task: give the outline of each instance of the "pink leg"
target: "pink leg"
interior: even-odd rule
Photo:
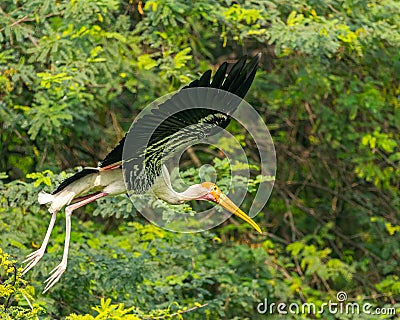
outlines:
[[[82,201],[93,197],[93,196],[99,194],[97,193],[93,194],[91,194],[84,196],[76,198],[73,199],[72,202],[74,204]]]
[[[25,267],[22,273],[22,276],[27,273],[30,269],[34,267],[42,257],[43,256],[47,246],[53,228],[56,220],[57,213],[53,213],[52,216],[51,220],[49,225],[44,239],[40,248],[26,257],[26,260],[23,261],[23,263],[28,262],[28,263]]]
[[[47,284],[43,292],[44,293],[48,291],[55,283],[57,283],[61,276],[64,272],[66,270],[67,264],[68,255],[70,238],[71,228],[71,218],[72,212],[76,209],[96,200],[100,198],[108,195],[108,193],[102,192],[85,199],[84,200],[69,206],[65,209],[66,221],[66,232],[64,250],[63,257],[61,263],[50,272],[51,276],[44,282]]]

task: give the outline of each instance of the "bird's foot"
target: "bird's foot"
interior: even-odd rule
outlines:
[[[45,248],[39,248],[39,249],[35,251],[28,255],[24,261],[21,263],[26,263],[27,261],[27,265],[24,268],[22,272],[22,276],[25,274],[37,264],[44,254],[45,250]]]
[[[67,263],[62,261],[61,263],[50,272],[50,277],[43,282],[48,284],[46,286],[44,289],[43,294],[45,293],[58,282],[61,276],[64,272],[66,270],[67,264]]]

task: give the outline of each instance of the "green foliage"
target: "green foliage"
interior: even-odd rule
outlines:
[[[37,319],[37,316],[41,313],[42,309],[38,304],[30,304],[33,299],[32,295],[35,289],[31,286],[27,286],[27,281],[21,278],[21,269],[17,269],[16,265],[17,261],[11,258],[9,254],[5,253],[0,247],[0,312],[1,318],[6,320],[21,319]]]
[[[169,318],[179,316],[180,319],[182,314],[188,312],[188,308],[183,308],[171,313],[171,308],[163,310],[157,310],[153,311],[149,314],[144,313],[140,309],[133,307],[125,309],[123,304],[121,303],[117,305],[115,304],[111,304],[111,299],[101,299],[99,306],[93,307],[93,310],[99,313],[94,317],[87,314],[83,316],[81,315],[72,314],[65,319],[68,320],[98,320],[113,319],[117,320],[122,319],[132,320],[151,319],[158,319]],[[195,307],[190,309],[189,311],[194,310],[200,307],[204,307],[199,304]]]
[[[400,3],[392,0],[350,1],[188,1],[184,0],[112,1],[5,1],[0,5],[0,258],[0,317],[6,319],[60,319],[152,318],[225,319],[257,319],[256,305],[266,297],[273,302],[314,302],[317,306],[335,299],[336,291],[345,291],[353,301],[370,303],[375,306],[399,305],[400,178],[400,105],[399,101]],[[200,234],[173,234],[142,221],[128,197],[105,198],[78,210],[74,216],[70,258],[67,272],[49,294],[41,295],[44,277],[58,261],[63,246],[64,221],[58,220],[47,252],[40,263],[22,280],[20,274],[22,257],[39,247],[47,228],[49,213],[36,202],[39,190],[49,191],[72,172],[62,170],[86,165],[93,166],[117,143],[141,108],[161,95],[185,85],[203,71],[243,54],[263,52],[261,67],[247,98],[266,121],[274,138],[278,161],[277,178],[258,176],[258,153],[253,141],[240,125],[233,123],[229,129],[247,153],[251,175],[250,183],[236,175],[234,187],[249,192],[242,206],[244,211],[249,208],[259,183],[264,179],[277,180],[269,203],[255,219],[267,233],[255,236],[247,226],[230,221],[214,231]],[[229,165],[217,149],[200,147],[194,150],[200,163],[210,163],[217,169],[204,172],[205,177],[216,180],[225,191],[231,182]],[[199,205],[193,202],[176,208],[158,200],[145,198],[167,221],[179,213],[194,216]],[[180,175],[187,184],[200,182],[198,172],[186,154]],[[234,162],[233,167],[239,171],[244,164]],[[231,148],[229,141],[222,141],[223,147]]]

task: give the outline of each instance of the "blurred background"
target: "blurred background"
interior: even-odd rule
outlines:
[[[267,299],[271,303],[314,303],[317,307],[331,300],[335,303],[337,291],[346,291],[349,302],[370,303],[374,308],[391,307],[400,312],[399,248],[400,162],[400,2],[392,0],[352,1],[348,0],[244,1],[177,0],[131,1],[99,0],[91,1],[3,0],[0,5],[0,312],[2,319],[160,319],[168,318],[201,319],[259,319],[267,317],[257,312],[257,305]],[[82,166],[95,166],[122,138],[136,116],[149,102],[187,84],[209,68],[215,70],[223,61],[234,62],[243,54],[252,55],[262,52],[261,66],[246,99],[262,116],[273,137],[277,156],[276,182],[270,200],[255,220],[265,232],[260,236],[244,223],[231,219],[219,227],[200,234],[172,233],[148,223],[124,196],[100,200],[74,212],[68,268],[57,285],[46,295],[41,294],[46,276],[61,258],[64,238],[64,213],[60,212],[47,252],[39,264],[22,279],[20,273],[24,256],[37,249],[43,239],[50,217],[45,206],[38,206],[37,193],[41,190],[50,191],[63,179]],[[229,172],[229,165],[219,151],[200,145],[182,157],[183,178],[192,183],[198,181],[198,168],[206,162],[216,167],[219,181]],[[241,142],[255,171],[258,159],[257,148],[241,125],[233,122],[228,129]],[[241,207],[245,211],[250,207],[257,188],[257,178],[248,187],[248,195]],[[323,319],[352,319],[358,315],[323,313]],[[316,318],[317,314],[296,314],[292,318]],[[164,212],[175,212],[174,207],[163,204]]]

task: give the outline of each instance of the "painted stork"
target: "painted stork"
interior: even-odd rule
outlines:
[[[156,130],[147,145],[138,158],[144,171],[152,171],[152,175],[147,175],[145,179],[133,179],[133,193],[142,193],[151,190],[155,196],[171,204],[179,204],[192,200],[204,200],[213,202],[221,206],[228,211],[244,220],[261,234],[261,229],[255,222],[232,202],[214,183],[206,182],[190,186],[185,192],[176,192],[171,185],[167,168],[159,160],[161,154],[160,149],[166,140],[185,126],[194,125],[207,134],[211,135],[215,133],[217,127],[224,128],[230,123],[230,116],[235,110],[237,103],[227,107],[223,112],[213,109],[187,109],[171,115],[157,129],[163,126],[168,130]],[[56,220],[57,213],[65,206],[66,229],[64,251],[61,263],[52,270],[45,282],[44,293],[57,283],[67,267],[67,263],[71,229],[71,216],[74,210],[98,199],[107,196],[128,193],[123,171],[123,152],[126,135],[113,150],[99,164],[97,168],[85,168],[79,172],[63,181],[51,194],[40,192],[37,198],[40,204],[52,203],[48,210],[52,215],[46,234],[40,248],[26,257],[23,263],[27,263],[23,271],[23,275],[35,266],[44,254]],[[243,99],[252,83],[256,73],[261,55],[259,53],[247,63],[247,57],[245,56],[239,59],[228,72],[228,63],[224,63],[219,67],[211,82],[211,70],[207,71],[198,79],[181,89],[178,93],[188,88],[215,88],[222,92],[229,92]],[[131,131],[160,113],[167,110],[168,106],[161,104],[158,110],[149,116],[141,118],[131,127]]]

